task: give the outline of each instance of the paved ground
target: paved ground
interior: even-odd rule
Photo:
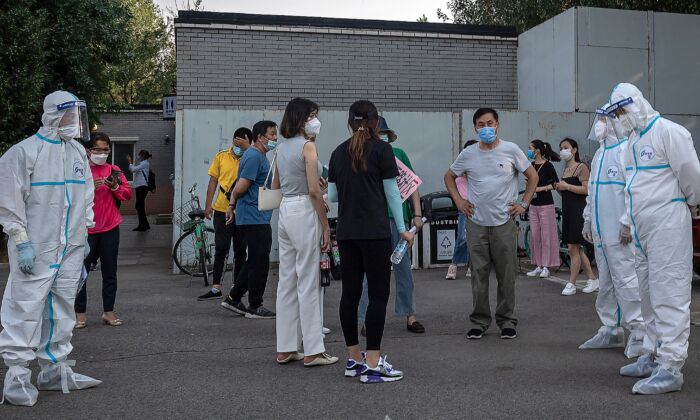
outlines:
[[[99,271],[90,279],[89,328],[77,332],[73,340],[78,371],[105,380],[99,388],[65,394],[43,391],[34,409],[0,406],[0,418],[97,418],[101,419],[184,418],[386,419],[475,418],[696,418],[700,393],[700,348],[692,341],[683,392],[663,396],[645,397],[630,394],[635,380],[618,376],[618,368],[627,362],[620,350],[579,351],[576,347],[598,329],[593,295],[559,296],[561,286],[555,282],[521,277],[517,284],[519,327],[517,340],[500,340],[494,327],[481,341],[466,341],[467,317],[472,304],[467,280],[445,282],[442,270],[415,272],[420,319],[428,330],[424,336],[406,332],[402,319],[389,316],[383,345],[393,364],[407,373],[403,382],[380,385],[362,385],[356,380],[342,378],[342,365],[307,369],[300,364],[276,366],[274,320],[246,320],[220,308],[217,302],[198,302],[193,298],[203,291],[198,281],[169,274],[168,227],[155,227],[150,233],[135,235],[128,220],[123,229],[118,313],[127,323],[120,329],[99,325],[101,307]],[[334,282],[326,295],[326,323],[333,331],[326,341],[329,352],[342,357],[344,347],[336,313],[341,284]],[[266,303],[273,307],[276,275],[271,273]],[[7,270],[0,267],[0,286],[4,288]],[[694,289],[696,311],[700,287]],[[691,337],[696,337],[700,330],[692,326]]]

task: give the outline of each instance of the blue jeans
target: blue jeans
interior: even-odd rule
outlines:
[[[457,238],[455,246],[453,253],[452,264],[457,265],[461,264],[468,265],[469,261],[469,254],[466,239],[466,216],[460,212],[458,218]]]
[[[414,284],[411,268],[411,251],[409,248],[400,263],[393,265],[393,270],[396,286],[395,313],[400,316],[410,316],[416,313],[415,305]],[[363,290],[358,309],[358,319],[359,323],[364,323],[365,316],[369,301],[366,276],[363,282]],[[394,219],[390,219],[392,249],[396,246],[400,238]]]

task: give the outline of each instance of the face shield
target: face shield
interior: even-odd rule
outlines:
[[[59,135],[65,140],[75,139],[87,144],[90,134],[86,103],[81,100],[76,100],[67,102],[57,105],[57,110],[65,112],[59,123]]]
[[[589,141],[602,142],[605,140],[607,130],[613,125],[611,119],[603,109],[597,109],[595,115],[594,120],[590,131],[588,137]]]
[[[633,103],[633,99],[629,97],[612,104],[605,109],[606,114],[611,118],[612,126],[615,132],[615,136],[619,139],[628,138],[636,126],[635,121],[628,106]]]

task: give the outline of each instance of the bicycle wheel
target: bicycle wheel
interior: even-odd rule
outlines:
[[[211,257],[213,249],[209,249],[214,245],[214,229],[207,225],[205,242],[206,246],[201,249],[205,251],[205,265],[200,262],[202,258],[196,247],[196,238],[193,230],[184,233],[177,241],[174,247],[172,257],[175,264],[183,273],[196,277],[201,277],[206,273],[207,277],[213,273],[213,262]]]
[[[528,225],[525,231],[524,238],[524,248],[528,258],[532,261],[531,236],[531,230],[530,225]]]

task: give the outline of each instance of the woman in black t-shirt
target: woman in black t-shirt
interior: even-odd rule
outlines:
[[[352,377],[359,376],[361,382],[368,383],[392,382],[403,378],[403,372],[394,369],[379,355],[390,288],[391,265],[390,258],[392,253],[388,212],[390,208],[401,237],[411,245],[413,240],[413,234],[405,230],[400,194],[396,180],[399,173],[392,148],[389,144],[380,140],[378,128],[379,116],[376,108],[370,101],[356,101],[350,108],[348,124],[353,132],[352,138],[339,145],[332,154],[329,165],[329,199],[339,202],[338,223],[336,232],[341,256],[342,295],[340,305],[340,318],[349,357],[344,376]],[[369,301],[365,322],[367,334],[367,352],[365,358],[361,353],[358,336],[357,315],[365,274],[367,279]]]
[[[537,139],[530,143],[528,151],[528,157],[534,160],[533,165],[539,176],[539,180],[535,196],[530,203],[529,212],[529,218],[531,233],[530,239],[531,259],[532,264],[536,266],[534,270],[527,273],[528,276],[545,278],[549,277],[549,267],[557,267],[561,264],[559,254],[559,239],[557,230],[556,215],[552,192],[555,184],[559,179],[555,169],[550,161],[560,161],[559,155],[553,151],[549,144]]]

